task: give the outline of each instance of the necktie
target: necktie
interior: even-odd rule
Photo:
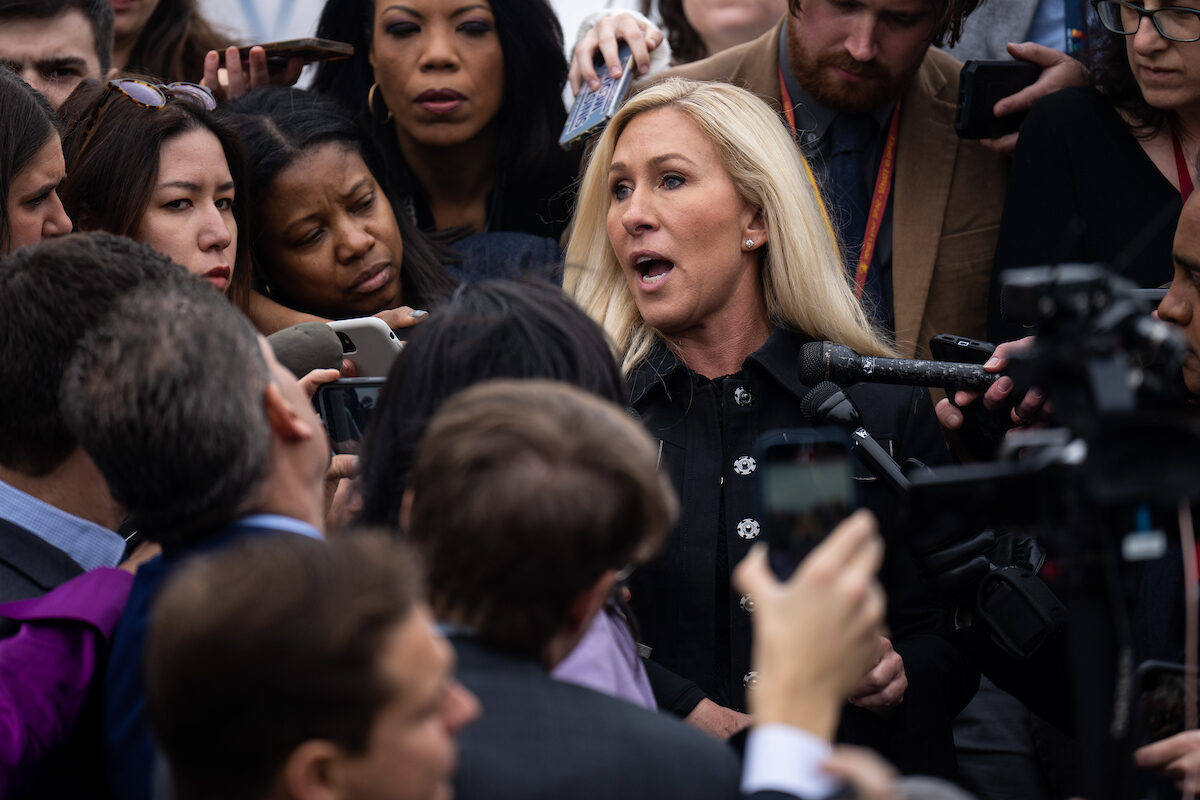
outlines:
[[[852,282],[856,270],[867,224],[870,198],[863,164],[866,152],[878,129],[876,123],[869,115],[843,113],[836,116],[831,126],[832,152],[829,167],[829,177],[835,206],[833,215],[838,221],[839,233],[842,239],[844,260]],[[887,326],[887,312],[882,307],[882,295],[879,284],[878,269],[873,267],[869,272],[862,299],[863,305],[878,323]]]

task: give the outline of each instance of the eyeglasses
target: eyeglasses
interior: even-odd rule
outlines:
[[[1182,42],[1194,42],[1200,40],[1200,10],[1182,7],[1168,6],[1150,10],[1125,0],[1092,0],[1092,5],[1105,28],[1112,32],[1126,36],[1136,34],[1143,17],[1149,17],[1160,35],[1168,40]]]
[[[105,90],[87,122],[82,143],[72,160],[68,173],[73,171],[87,147],[109,99],[114,92],[118,92],[140,107],[151,109],[161,109],[172,99],[188,102],[201,108],[206,111],[213,111],[218,105],[214,94],[210,89],[198,84],[186,82],[178,82],[162,85],[131,78],[120,78],[109,81]]]

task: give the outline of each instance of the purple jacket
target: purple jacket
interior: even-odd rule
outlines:
[[[0,641],[0,797],[10,796],[17,787],[33,778],[45,756],[66,742],[75,724],[97,670],[102,667],[106,640],[116,625],[133,581],[133,574],[123,570],[103,567],[84,573],[41,596],[0,605],[0,616],[22,623],[16,635]]]

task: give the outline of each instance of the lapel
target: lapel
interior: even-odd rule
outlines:
[[[953,127],[955,107],[951,100],[943,99],[942,92],[953,95],[955,87],[948,87],[947,74],[934,63],[935,59],[950,58],[931,48],[902,99],[893,206],[893,282],[896,346],[903,357],[911,357],[915,351],[937,257],[959,142]]]

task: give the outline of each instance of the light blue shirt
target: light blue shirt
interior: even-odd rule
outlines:
[[[320,531],[308,523],[295,518],[274,514],[263,513],[242,517],[235,522],[233,527],[261,528],[287,532],[321,540],[325,538]]]
[[[1076,0],[1041,0],[1037,5],[1026,39],[1064,52],[1067,46],[1066,33],[1066,17],[1065,2],[1076,2]]]
[[[64,511],[0,481],[0,518],[10,521],[65,553],[85,571],[101,567],[116,567],[120,562],[125,550],[125,540],[113,531]]]

